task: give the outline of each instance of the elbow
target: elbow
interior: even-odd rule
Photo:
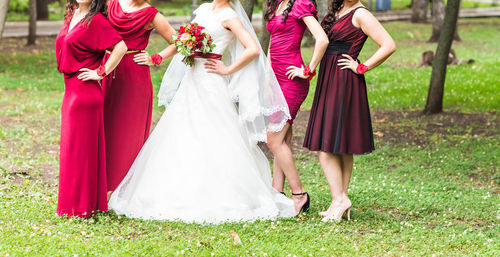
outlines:
[[[258,56],[259,58],[260,52],[260,51],[258,47],[254,47],[256,48],[252,48],[250,51],[250,55],[252,58],[253,59],[257,58]]]
[[[126,45],[123,40],[119,42],[118,45],[117,44],[120,54],[124,54],[122,55],[126,54],[127,50],[128,52],[128,47]]]
[[[390,55],[392,55],[397,49],[396,45],[394,41],[392,41],[388,46],[388,50]]]
[[[321,39],[320,42],[321,45],[325,48],[327,48],[329,44],[329,40],[325,34]]]

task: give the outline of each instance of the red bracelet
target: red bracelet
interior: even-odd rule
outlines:
[[[151,58],[154,65],[158,65],[161,64],[161,63],[163,59],[157,52],[156,54],[152,55]]]
[[[106,69],[104,65],[100,65],[96,70],[98,76],[103,77],[107,76],[106,75]]]
[[[310,67],[311,66],[307,65],[304,67],[304,71],[303,75],[306,76],[310,76],[306,79],[311,80],[312,80],[312,78],[316,75],[316,71],[312,72],[311,71]]]
[[[358,64],[358,65],[356,69],[356,72],[361,75],[362,74],[364,74],[368,69],[368,68],[365,64],[362,63]]]

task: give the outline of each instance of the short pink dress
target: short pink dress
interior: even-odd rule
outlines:
[[[267,30],[271,33],[270,48],[270,52],[271,64],[289,107],[291,117],[290,124],[292,124],[301,105],[307,96],[309,89],[309,80],[300,78],[296,78],[291,81],[286,75],[287,67],[292,66],[301,67],[304,63],[301,54],[301,43],[304,33],[307,27],[301,18],[309,16],[317,17],[317,11],[313,3],[308,0],[295,0],[292,9],[288,14],[286,21],[284,21],[282,15],[273,15],[267,23]]]

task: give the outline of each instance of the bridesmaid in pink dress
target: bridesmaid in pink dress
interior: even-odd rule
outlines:
[[[56,39],[56,54],[58,71],[64,74],[65,90],[61,111],[60,165],[59,184],[59,192],[57,214],[61,216],[67,216],[88,217],[97,211],[107,211],[106,190],[106,170],[104,140],[103,107],[103,95],[99,81],[116,67],[127,50],[126,46],[118,33],[113,29],[104,15],[106,8],[106,0],[98,0],[69,0],[65,22]],[[113,49],[107,62],[102,65],[106,49]]]
[[[167,48],[151,57],[143,50],[147,47],[152,29],[156,30],[168,43],[175,31],[164,17],[158,11],[145,0],[109,0],[108,5],[108,18],[111,24],[123,38],[129,50],[113,74],[106,79],[103,84],[105,91],[104,113],[106,144],[107,175],[108,181],[107,185],[108,195],[117,187],[125,176],[150,133],[151,118],[152,114],[153,92],[149,66],[161,63],[161,60],[174,54],[175,48]]]
[[[317,11],[314,3],[309,0],[268,0],[268,9],[265,15],[267,23],[267,28],[271,35],[269,51],[268,56],[289,107],[291,119],[282,131],[268,133],[268,146],[275,156],[274,161],[273,188],[283,193],[285,175],[290,185],[297,212],[308,210],[310,200],[301,183],[291,150],[292,128],[293,121],[302,103],[308,94],[309,82],[328,45],[328,38],[316,18]],[[304,65],[301,53],[301,42],[306,28],[310,30],[316,41],[313,57],[309,65]]]

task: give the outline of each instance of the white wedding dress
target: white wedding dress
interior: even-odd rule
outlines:
[[[175,96],[146,142],[127,175],[111,196],[109,207],[117,213],[135,218],[203,223],[216,223],[261,220],[296,216],[293,201],[273,189],[271,185],[271,173],[268,160],[256,144],[250,143],[246,129],[239,121],[237,109],[231,98],[226,78],[217,74],[207,73],[204,67],[205,59],[195,58],[195,64],[187,69]],[[213,38],[216,45],[214,53],[222,54],[233,39],[237,40],[232,32],[222,27],[221,22],[235,17],[236,13],[230,8],[217,12],[212,12],[210,4],[204,4],[198,10],[195,22],[205,27]]]

